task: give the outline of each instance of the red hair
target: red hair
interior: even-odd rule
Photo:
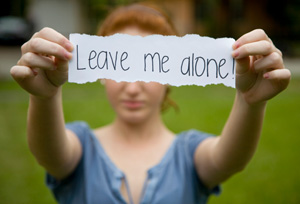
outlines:
[[[176,35],[177,33],[172,23],[169,19],[165,13],[160,10],[152,5],[140,4],[132,4],[132,5],[120,7],[113,11],[104,21],[97,34],[101,36],[106,36],[114,34],[118,32],[127,27],[131,26],[136,27],[141,30],[154,34],[169,35]]]
[[[178,35],[173,25],[165,13],[161,11],[157,8],[152,5],[140,4],[134,4],[127,6],[120,7],[115,10],[110,14],[105,19],[97,33],[97,35],[102,36],[107,36],[112,35],[121,31],[125,28],[130,27],[135,27],[143,31],[148,32],[152,34],[171,35]],[[164,100],[161,106],[162,112],[172,106],[176,110],[178,110],[178,106],[173,100],[169,98],[170,88],[171,87],[167,86],[165,95]]]

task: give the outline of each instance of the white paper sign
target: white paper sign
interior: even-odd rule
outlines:
[[[116,34],[112,36],[105,37],[76,34],[70,34],[70,41],[74,44],[73,57],[69,64],[69,82],[82,83],[93,82],[100,78],[112,79],[118,82],[122,81],[131,82],[139,81],[152,82],[158,82],[162,84],[167,84],[175,86],[188,85],[195,85],[204,86],[210,84],[223,84],[227,86],[235,88],[235,62],[231,55],[234,39],[230,38],[220,38],[216,39],[197,35],[187,35],[183,37],[154,35],[144,37],[138,36],[132,36],[124,34]]]

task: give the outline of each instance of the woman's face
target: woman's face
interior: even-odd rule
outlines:
[[[136,124],[141,123],[151,118],[160,117],[161,106],[163,102],[165,96],[166,90],[166,86],[155,82],[145,83],[147,82],[136,82],[132,83],[126,82],[122,82],[118,83],[112,80],[106,80],[105,83],[107,95],[110,102],[117,115],[118,119],[120,119],[127,123]],[[137,28],[133,27],[129,27],[118,32],[131,35],[137,35],[144,36],[149,35],[152,33],[144,32]]]

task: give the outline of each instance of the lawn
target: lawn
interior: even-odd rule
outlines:
[[[269,102],[261,140],[254,158],[243,172],[236,175],[222,185],[222,193],[219,197],[212,196],[209,203],[213,204],[220,203],[224,204],[228,203],[232,204],[241,203],[245,204],[288,203],[300,203],[300,163],[300,147],[300,79],[293,79],[288,89],[273,100]],[[56,202],[44,184],[44,170],[37,165],[27,146],[26,137],[26,117],[28,102],[28,95],[12,81],[0,82],[0,203],[7,204],[17,204],[21,203],[36,204],[52,204]],[[171,109],[162,115],[164,120],[170,129],[176,133],[187,129],[194,128],[216,134],[220,133],[230,111],[234,96],[234,89],[228,88],[221,85],[204,87],[189,86],[172,88],[171,96],[177,103],[180,109],[178,113]],[[92,128],[109,123],[113,118],[113,112],[106,99],[103,86],[98,83],[85,84],[87,85],[65,84],[64,89],[64,108],[66,121],[83,120],[87,121]]]

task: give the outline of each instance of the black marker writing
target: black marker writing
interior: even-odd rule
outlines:
[[[97,68],[102,69],[106,68],[107,71],[110,68],[114,69],[112,70],[117,70],[118,66],[118,64],[120,65],[119,67],[124,71],[126,71],[130,69],[130,65],[126,68],[124,68],[124,64],[126,60],[128,57],[128,53],[123,51],[121,55],[119,55],[119,51],[114,52],[116,53],[105,51],[100,51],[98,54],[95,50],[91,50],[89,53],[88,62],[90,70],[91,69],[95,69]],[[83,70],[87,68],[79,68],[78,66],[79,62],[78,61],[78,47],[77,50],[77,70]],[[118,62],[119,60],[119,64]]]
[[[157,52],[156,52],[153,54],[150,53],[144,54],[144,70],[146,73],[147,69],[147,59],[150,55],[150,60],[152,67],[152,72],[154,72],[155,68],[155,64],[158,64],[159,73],[163,72],[164,73],[170,72],[169,71],[169,69],[164,70],[164,64],[169,61],[169,57],[168,56],[164,56],[161,58],[160,54]],[[154,57],[157,56],[156,58]],[[158,63],[155,63],[156,62]]]
[[[77,66],[77,70],[83,70],[87,69],[83,67],[81,69],[79,66],[79,59],[78,55],[79,57],[79,52],[78,45],[76,45],[76,52]]]
[[[214,69],[216,78],[220,77],[220,78],[224,79],[228,76],[229,72],[224,75],[222,75],[221,71],[221,67],[225,65],[226,61],[223,57],[221,60],[217,61],[217,60],[213,58],[209,59],[205,59],[204,57],[200,56],[195,57],[194,53],[191,54],[193,55],[184,58],[181,63],[180,70],[182,75],[194,76],[201,77],[206,71],[206,76],[209,77],[210,72]]]

